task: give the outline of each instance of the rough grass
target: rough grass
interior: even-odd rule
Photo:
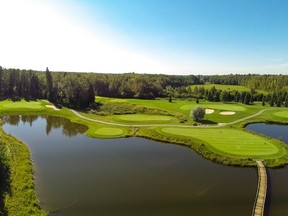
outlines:
[[[269,158],[275,158],[283,156],[285,153],[284,149],[281,148],[272,141],[270,139],[250,133],[241,130],[226,128],[202,129],[193,128],[193,129],[174,128],[168,127],[170,128],[162,128],[160,132],[172,135],[189,137],[197,140],[201,140],[205,144],[209,146],[212,151],[222,154],[227,155],[244,157]]]

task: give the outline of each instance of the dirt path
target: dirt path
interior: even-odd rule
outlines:
[[[74,113],[77,117],[90,121],[103,124],[115,126],[128,127],[154,127],[161,126],[166,127],[173,126],[171,127],[190,128],[218,128],[226,126],[231,125],[250,119],[260,115],[266,111],[271,109],[265,109],[260,111],[255,114],[236,120],[232,122],[226,123],[218,123],[218,125],[198,125],[200,126],[184,125],[166,124],[124,124],[109,122],[89,118],[82,115],[78,112],[74,110],[70,109],[70,111]]]

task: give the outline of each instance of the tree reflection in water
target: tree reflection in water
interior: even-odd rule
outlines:
[[[74,123],[73,123],[69,120],[64,118],[51,116],[45,116],[25,115],[20,115],[22,116],[16,115],[6,115],[1,117],[2,122],[3,124],[8,123],[8,124],[18,126],[18,125],[21,120],[24,124],[28,123],[31,127],[33,123],[33,122],[40,118],[46,119],[46,134],[49,135],[49,134],[53,128],[62,128],[62,130],[63,134],[70,137],[75,136],[79,134],[84,134],[88,128],[89,127],[80,124]]]

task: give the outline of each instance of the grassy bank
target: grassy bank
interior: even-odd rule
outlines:
[[[1,159],[1,215],[21,216],[26,215],[34,215],[36,216],[47,215],[40,207],[39,202],[35,194],[33,178],[33,171],[28,149],[26,145],[22,143],[13,137],[4,133],[2,129],[0,129],[0,133],[1,141],[0,139]]]

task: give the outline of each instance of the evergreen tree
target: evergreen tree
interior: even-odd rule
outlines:
[[[251,94],[247,92],[244,99],[244,104],[249,105],[251,100]]]
[[[265,106],[265,98],[263,96],[262,101],[262,106]]]
[[[95,100],[95,94],[94,89],[92,84],[89,84],[89,87],[87,93],[87,105],[91,105],[94,104]]]
[[[46,71],[46,79],[47,85],[48,99],[53,102],[54,100],[55,102],[55,96],[54,91],[53,80],[52,75],[47,66]]]
[[[285,107],[288,107],[288,93],[285,98]]]

